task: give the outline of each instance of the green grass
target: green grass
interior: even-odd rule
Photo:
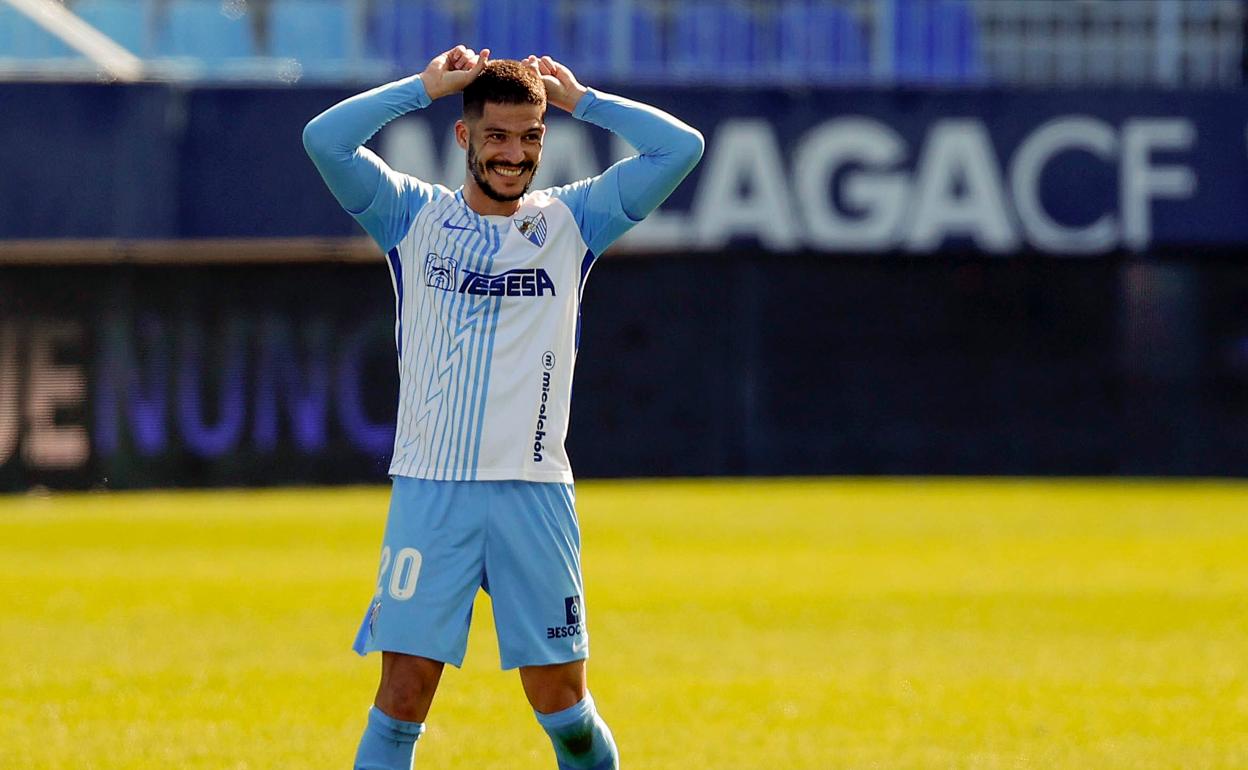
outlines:
[[[1133,770],[1248,767],[1248,485],[1231,483],[936,481],[731,482],[585,483],[579,485],[589,620],[595,638],[590,683],[630,770],[913,768]],[[356,658],[347,648],[373,588],[387,490],[361,489],[150,493],[0,498],[0,766],[30,768],[348,768],[375,684],[378,660]],[[549,746],[526,707],[515,673],[499,673],[488,608],[479,605],[464,671],[447,670],[417,755],[418,768],[553,768]]]

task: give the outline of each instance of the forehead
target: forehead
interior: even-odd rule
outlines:
[[[542,106],[530,104],[507,104],[488,101],[484,103],[482,116],[477,122],[478,127],[482,129],[500,129],[506,131],[519,133],[541,127],[543,123],[544,110]]]

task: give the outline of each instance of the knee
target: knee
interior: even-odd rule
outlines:
[[[423,722],[427,714],[442,671],[442,664],[420,659],[393,661],[392,665],[384,666],[376,697],[375,704],[382,712],[394,719],[411,722]]]
[[[562,711],[580,702],[585,696],[586,692],[582,685],[559,682],[546,684],[545,686],[534,688],[528,693],[530,704],[536,712],[543,714],[550,714]]]
[[[544,666],[524,667],[520,669],[520,678],[530,704],[535,711],[541,714],[550,714],[564,710],[581,701],[587,694],[586,674],[584,660],[569,663]]]
[[[379,688],[375,702],[376,707],[391,718],[408,722],[423,722],[427,715],[432,695],[419,686],[404,687],[396,685]]]

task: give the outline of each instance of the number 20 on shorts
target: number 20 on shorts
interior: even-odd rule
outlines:
[[[415,591],[422,562],[422,555],[417,549],[406,547],[399,550],[393,561],[393,569],[390,573],[388,584],[388,592],[393,599],[401,601],[410,599]],[[392,552],[390,546],[385,546],[382,551],[375,597],[379,598],[387,587],[386,576],[391,567]]]

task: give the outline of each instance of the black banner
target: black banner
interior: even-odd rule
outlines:
[[[1248,273],[1224,262],[1150,263],[1128,261],[827,259],[817,255],[765,256],[744,252],[710,258],[606,260],[595,269],[587,287],[569,449],[578,476],[750,474],[1119,474],[1246,475],[1248,462]],[[385,268],[377,265],[210,267],[0,268],[0,490],[45,485],[76,488],[381,481],[385,478],[393,432],[397,372],[393,347],[393,297]]]

